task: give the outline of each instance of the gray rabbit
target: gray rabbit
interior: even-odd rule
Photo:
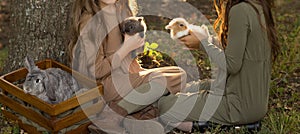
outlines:
[[[24,92],[29,94],[34,95],[48,103],[52,104],[56,104],[66,100],[70,98],[79,90],[79,86],[76,80],[68,73],[58,68],[49,68],[45,70],[42,70],[37,67],[34,62],[31,58],[27,56],[25,59],[25,67],[27,68],[28,72],[23,87]]]

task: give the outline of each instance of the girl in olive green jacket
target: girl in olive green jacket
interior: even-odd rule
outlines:
[[[180,39],[186,46],[192,49],[197,49],[204,48],[210,58],[218,66],[217,78],[208,86],[203,86],[203,82],[194,82],[187,87],[187,91],[199,90],[199,92],[184,94],[171,95],[161,98],[159,102],[159,107],[162,121],[168,125],[186,131],[196,131],[200,124],[208,121],[224,125],[233,125],[253,123],[262,119],[267,112],[272,58],[274,61],[279,51],[279,45],[277,41],[276,32],[274,27],[274,23],[270,9],[271,3],[267,0],[254,0],[250,1],[242,0],[215,0],[215,4],[218,14],[218,18],[214,26],[218,31],[220,42],[224,49],[217,47],[208,40],[208,34],[195,32],[190,35]],[[201,40],[202,46],[199,46]]]

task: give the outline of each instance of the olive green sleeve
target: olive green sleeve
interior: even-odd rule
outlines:
[[[225,50],[225,53],[227,65],[227,70],[229,74],[234,74],[240,71],[242,64],[246,46],[248,33],[249,27],[249,23],[246,11],[243,6],[244,5],[237,5],[233,7],[232,7],[229,14],[228,35],[228,44]]]

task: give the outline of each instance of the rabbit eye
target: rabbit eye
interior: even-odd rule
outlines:
[[[134,27],[133,26],[129,26],[129,29],[134,29]]]
[[[40,79],[36,79],[36,83],[39,83],[40,81]]]
[[[180,27],[183,27],[184,25],[185,24],[180,24]]]

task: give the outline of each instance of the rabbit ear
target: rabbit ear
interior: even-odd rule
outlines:
[[[32,69],[33,71],[36,67],[37,68],[35,64],[33,59],[31,57],[27,56],[26,55],[24,65],[26,69],[30,72],[32,72]]]
[[[144,20],[144,17],[137,17],[137,19],[140,23],[141,22]]]
[[[166,30],[170,30],[171,29],[171,25],[169,25],[165,26],[165,28]]]

